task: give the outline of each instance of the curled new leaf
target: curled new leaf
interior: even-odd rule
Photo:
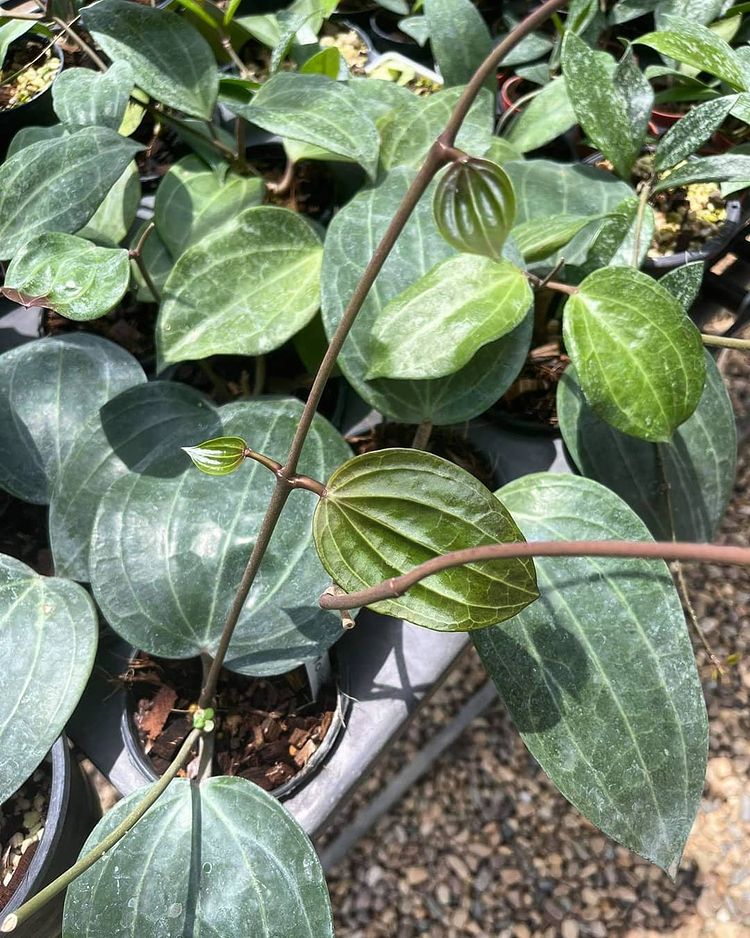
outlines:
[[[435,219],[440,232],[447,242],[462,251],[500,259],[504,243],[514,223],[516,211],[515,196],[510,178],[500,166],[490,160],[475,158],[469,158],[454,163],[449,167],[436,188],[433,204]]]
[[[197,468],[208,475],[219,476],[227,475],[235,471],[243,462],[247,444],[242,438],[232,436],[210,439],[192,447],[182,447]]]

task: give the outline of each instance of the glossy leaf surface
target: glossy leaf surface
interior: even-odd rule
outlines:
[[[116,61],[102,74],[87,68],[71,68],[63,70],[52,86],[52,95],[55,112],[61,122],[71,128],[90,126],[104,126],[116,131],[120,129],[134,84],[134,73],[127,61]]]
[[[71,886],[66,897],[62,938],[104,938],[128,932],[142,938],[181,938],[188,935],[212,935],[227,938],[246,938],[249,926],[256,934],[284,938],[333,938],[332,914],[324,874],[315,850],[303,831],[277,800],[244,778],[215,776],[198,785],[182,779],[175,780],[131,832]],[[99,823],[83,847],[82,854],[90,850],[117,826],[145,794],[141,789],[116,805]]]
[[[659,280],[660,285],[666,289],[678,300],[684,311],[688,313],[699,294],[705,269],[703,261],[697,261],[689,264],[684,264],[669,271]]]
[[[188,447],[182,447],[183,451],[188,455],[196,468],[208,475],[217,476],[227,475],[237,470],[244,462],[244,453],[247,448],[246,442],[241,437],[219,437]]]
[[[73,440],[80,425],[110,399],[128,388],[145,381],[145,376],[137,361],[117,345],[95,336],[77,333],[38,340],[4,353],[0,358],[0,485],[16,497],[37,504],[47,504],[59,477],[61,468],[73,448]]]
[[[9,259],[29,238],[46,231],[76,232],[89,220],[127,167],[140,145],[124,138],[109,128],[89,127],[72,134],[35,143],[23,148],[0,167],[0,258]]]
[[[72,320],[84,321],[101,317],[114,308],[126,292],[130,279],[130,262],[127,249],[97,247],[89,241],[69,234],[51,232],[42,234],[27,242],[15,255],[7,270],[3,292],[12,299],[17,293],[19,301],[52,309]]]
[[[706,384],[696,411],[676,430],[671,442],[655,444],[633,439],[598,418],[585,401],[572,367],[567,369],[558,385],[557,409],[562,435],[572,459],[583,474],[605,485],[621,497],[640,516],[656,539],[711,542],[726,509],[734,481],[737,445],[733,409],[722,379],[710,355],[706,352]],[[665,489],[665,479],[669,486],[669,499]]]
[[[139,648],[164,657],[193,657],[205,650],[214,655],[224,621],[264,515],[275,480],[273,474],[252,460],[240,471],[218,480],[195,470],[187,455],[178,448],[160,453],[111,485],[99,505],[91,545],[90,570],[93,592],[112,628]],[[313,550],[311,524],[315,498],[308,491],[293,492],[279,523],[231,643],[227,665],[233,670],[254,674],[283,673],[301,661],[319,657],[341,634],[340,618],[317,607],[317,598],[330,583]],[[303,406],[294,399],[256,400],[223,406],[219,413],[222,425],[212,433],[196,427],[180,445],[211,436],[240,436],[258,451],[280,459],[287,452]],[[324,420],[317,417],[304,452],[300,472],[323,480],[349,456],[349,450],[342,437]]]
[[[132,161],[104,198],[99,207],[83,228],[76,232],[78,236],[103,246],[114,247],[121,243],[134,223],[142,195],[141,184],[137,164]]]
[[[546,219],[542,218],[531,219],[517,226],[513,233],[515,241],[525,260],[532,263],[543,259],[556,252],[570,242],[574,236],[593,222],[597,221],[600,216],[553,215]]]
[[[424,13],[432,54],[447,85],[460,85],[469,81],[490,50],[492,41],[489,31],[480,13],[470,0],[424,0]]]
[[[563,794],[584,815],[611,837],[674,874],[699,805],[704,782],[708,740],[705,706],[681,604],[665,563],[632,559],[564,557],[536,559],[541,598],[511,621],[473,635],[484,665],[498,687],[528,748]],[[497,493],[530,540],[649,539],[647,528],[617,496],[590,480],[559,474],[532,474],[509,484]]]
[[[3,663],[3,705],[0,711],[0,803],[5,802],[35,770],[64,728],[86,685],[94,662],[98,632],[97,615],[88,594],[78,585],[59,578],[39,576],[33,569],[13,558],[0,554],[0,653]]]
[[[602,219],[581,264],[574,270],[568,268],[569,282],[579,282],[588,274],[602,267],[611,266],[640,266],[644,261],[652,240],[655,224],[654,212],[650,205],[646,205],[639,222],[640,209],[638,196],[632,195],[625,198]],[[634,265],[634,258],[636,237],[638,241],[637,262]]]
[[[667,174],[661,176],[654,188],[655,192],[701,182],[711,182],[716,183],[738,181],[743,182],[750,178],[750,155],[735,153],[728,153],[723,155],[702,157],[690,160]]]
[[[231,172],[222,179],[199,158],[191,155],[176,162],[165,175],[157,191],[154,204],[154,219],[158,233],[175,260],[190,246],[221,227],[247,208],[260,205],[263,199],[264,185],[258,177],[243,177]]]
[[[632,268],[608,267],[594,272],[582,281],[579,292],[568,299],[564,311],[563,332],[565,343],[587,400],[597,414],[622,432],[653,442],[669,441],[674,430],[694,412],[702,393],[705,376],[705,362],[700,334],[673,296],[650,277]]]
[[[659,141],[654,158],[654,168],[658,171],[676,165],[693,154],[722,124],[736,103],[738,95],[728,95],[695,105],[669,129]]]
[[[409,449],[389,449],[357,456],[342,466],[327,480],[325,497],[321,498],[315,511],[314,534],[317,552],[334,582],[348,592],[359,590],[405,572],[432,557],[462,548],[523,539],[511,516],[482,484],[459,466],[431,454]],[[537,594],[533,562],[527,558],[479,563],[443,571],[418,583],[403,596],[373,604],[373,609],[437,631],[462,631],[477,629],[505,620],[535,600]]]
[[[509,333],[523,321],[533,304],[532,290],[523,272],[508,260],[497,261],[471,254],[459,254],[441,262],[382,309],[373,327],[373,357],[368,379],[380,377],[422,379],[436,378],[451,374],[468,364],[479,349]]]
[[[184,463],[179,450],[197,434],[211,435],[220,431],[221,425],[213,405],[200,393],[180,383],[154,381],[135,385],[107,402],[75,429],[70,452],[62,464],[50,502],[49,533],[55,568],[58,574],[80,581],[89,581],[89,545],[99,502],[114,481],[128,474],[145,471],[158,453],[171,454],[177,463],[173,473],[183,472]]]
[[[285,208],[263,206],[248,209],[233,218],[212,235],[207,235],[182,254],[165,283],[157,328],[157,344],[161,367],[168,363],[203,358],[220,353],[254,355],[263,354],[281,345],[310,320],[319,307],[322,246],[317,235],[302,217]]]
[[[508,142],[522,153],[542,147],[566,132],[577,123],[577,118],[569,97],[564,76],[551,81],[540,90],[531,101],[527,102],[522,111],[513,121],[507,133]]]
[[[207,120],[211,118],[218,92],[218,67],[208,42],[185,19],[168,10],[131,3],[127,0],[100,0],[83,11],[83,22],[97,43],[114,63],[124,61],[130,65],[137,85],[158,101],[193,116]]]
[[[425,418],[436,424],[460,422],[480,413],[501,396],[520,370],[529,346],[531,322],[529,318],[509,335],[481,349],[468,366],[449,377],[424,381],[366,379],[374,351],[373,326],[383,308],[438,263],[456,253],[440,236],[434,221],[429,190],[416,208],[369,293],[338,359],[339,366],[358,394],[382,413],[404,422],[419,423]],[[413,177],[412,170],[394,170],[376,187],[359,192],[334,218],[327,231],[321,280],[323,321],[329,339],[342,317],[347,301]]]

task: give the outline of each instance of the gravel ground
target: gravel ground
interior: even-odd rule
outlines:
[[[338,938],[385,938],[484,936],[488,938],[606,938],[652,938],[663,934],[679,938],[750,938],[750,572],[738,568],[694,567],[685,571],[696,611],[713,651],[722,661],[733,654],[741,659],[719,677],[702,646],[696,640],[696,656],[706,695],[711,728],[709,765],[704,799],[676,882],[597,832],[560,795],[523,746],[500,702],[474,723],[431,771],[353,850],[329,877]],[[424,744],[436,725],[444,724],[471,692],[487,679],[473,653],[429,704],[356,799],[341,824]],[[742,441],[734,496],[718,540],[746,545],[750,502],[750,438]],[[722,363],[733,395],[741,436],[750,428],[750,358],[731,352]]]

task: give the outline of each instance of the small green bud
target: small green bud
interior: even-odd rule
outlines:
[[[510,178],[500,166],[490,160],[468,157],[451,164],[439,182],[433,199],[433,212],[440,233],[449,243],[463,252],[479,254],[497,260],[501,259],[503,246],[513,226],[516,213],[515,195]]]
[[[206,441],[192,447],[182,447],[197,468],[207,474],[214,476],[223,476],[235,471],[242,463],[244,459],[244,452],[248,448],[246,442],[238,437],[221,437]]]

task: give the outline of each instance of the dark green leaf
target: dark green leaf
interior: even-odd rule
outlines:
[[[250,934],[281,938],[333,938],[332,914],[323,870],[313,847],[302,830],[274,797],[242,778],[215,777],[198,784],[176,779],[132,831],[67,889],[62,938],[112,938],[127,932],[140,938],[175,938],[192,935],[244,938]],[[139,789],[107,813],[83,846],[83,856],[115,828],[145,795]]]
[[[84,321],[102,317],[117,305],[127,290],[130,279],[130,262],[127,250],[98,247],[88,241],[73,235],[52,232],[41,234],[27,242],[15,255],[7,271],[3,291],[5,295],[30,305],[47,307],[70,319]]]
[[[469,81],[490,50],[492,41],[489,31],[480,13],[470,0],[424,0],[424,13],[427,24],[432,54],[447,85],[461,85]]]
[[[709,29],[694,20],[676,16],[665,15],[661,19],[660,31],[648,33],[636,41],[640,44],[644,44],[667,56],[696,69],[716,76],[736,90],[746,90],[748,86],[741,61],[729,44]]]
[[[0,656],[3,663],[3,705],[0,711],[0,805],[33,773],[64,728],[86,685],[94,662],[98,632],[97,615],[88,594],[78,585],[63,579],[39,576],[29,567],[13,558],[0,554]]]
[[[211,119],[218,92],[218,67],[208,42],[184,19],[171,11],[122,0],[101,0],[83,10],[83,22],[98,44],[114,63],[124,61],[131,65],[136,84],[159,102],[205,120]]]
[[[122,242],[135,220],[142,193],[140,179],[137,164],[133,160],[121,176],[114,184],[94,214],[83,228],[75,233],[80,237],[85,238],[103,246],[114,247]]]
[[[333,581],[349,593],[401,574],[432,557],[463,548],[523,539],[511,516],[481,483],[463,469],[430,453],[407,449],[390,449],[357,456],[338,469],[326,482],[326,495],[319,501],[314,520],[314,534],[317,551]],[[508,619],[537,598],[533,561],[522,559],[478,563],[443,571],[418,583],[403,596],[373,604],[375,610],[434,630],[463,631],[481,628]]]
[[[607,267],[594,272],[583,280],[577,293],[567,300],[564,311],[563,333],[568,352],[577,369],[580,382],[587,400],[598,416],[625,433],[654,442],[670,440],[675,429],[693,413],[702,394],[705,377],[705,362],[700,334],[675,298],[654,280],[633,268]]]
[[[420,379],[436,378],[451,374],[468,364],[480,348],[508,334],[521,323],[533,305],[533,294],[524,273],[508,260],[497,261],[471,254],[459,254],[441,262],[382,309],[373,327],[373,346],[372,363],[366,379],[381,377]]]
[[[107,194],[124,172],[134,155],[142,146],[124,138],[109,128],[90,127],[69,135],[32,144],[23,148],[0,167],[0,258],[9,259],[29,238],[46,231],[60,231],[74,233],[89,221]]]
[[[118,131],[122,123],[134,84],[133,70],[127,61],[115,61],[103,75],[87,68],[72,68],[64,70],[52,85],[52,93],[55,112],[62,123],[73,129],[91,125],[105,126]]]
[[[31,145],[31,144],[60,138],[69,135],[67,130],[62,124],[56,124],[51,126],[30,126],[22,127],[14,136],[11,142],[6,155],[6,160],[8,160],[22,149]]]
[[[689,312],[700,291],[705,270],[704,263],[700,261],[688,264],[684,264],[669,271],[659,281],[660,285],[669,291],[679,301],[685,312]]]
[[[130,387],[145,381],[145,376],[136,359],[115,344],[95,336],[77,333],[35,341],[0,355],[0,486],[19,498],[38,504],[47,504],[59,478],[62,465],[72,451],[75,435],[82,423],[111,398]]]
[[[525,260],[530,263],[541,260],[556,252],[570,242],[574,236],[586,227],[602,217],[597,215],[586,216],[568,215],[552,215],[546,219],[540,218],[532,219],[517,226],[513,232],[514,239]]]
[[[640,223],[638,217],[641,210],[638,198],[634,195],[626,198],[611,210],[603,221],[591,243],[583,263],[574,271],[568,268],[569,282],[577,282],[593,271],[606,266],[640,266],[645,258],[652,241],[655,223],[653,209],[646,204]],[[638,231],[638,256],[634,265],[635,240]]]
[[[731,494],[736,464],[736,434],[733,410],[721,377],[710,355],[706,353],[707,379],[701,399],[694,413],[677,429],[671,442],[654,444],[625,435],[598,418],[586,403],[572,368],[567,369],[558,387],[557,410],[564,441],[575,463],[583,474],[605,485],[626,501],[648,526],[654,538],[666,540],[712,541]],[[669,497],[664,485],[669,484]]]
[[[678,595],[665,563],[625,558],[537,558],[541,598],[509,623],[474,634],[474,640],[484,664],[495,681],[527,746],[567,799],[604,832],[674,875],[701,799],[705,774],[708,734],[702,691]],[[530,540],[626,539],[649,540],[646,527],[617,496],[590,480],[565,475],[536,473],[505,486],[498,494]]]
[[[693,154],[722,124],[737,101],[738,95],[728,95],[696,105],[683,117],[675,123],[659,142],[654,159],[654,168],[658,171],[674,166]]]
[[[210,402],[200,393],[187,386],[171,382],[153,381],[139,384],[119,394],[93,413],[75,430],[70,451],[59,472],[50,502],[49,533],[55,568],[59,575],[82,581],[89,581],[89,545],[99,502],[114,481],[132,472],[145,471],[158,453],[171,454],[175,460],[174,473],[184,472],[185,465],[179,454],[182,446],[197,434],[208,436],[222,431],[219,418]]]
[[[161,450],[109,486],[99,505],[92,540],[89,566],[93,593],[111,627],[136,647],[163,657],[193,657],[203,652],[215,654],[221,631],[275,483],[274,475],[256,462],[249,462],[241,471],[217,480],[197,471],[177,445],[168,452]],[[312,548],[312,517],[315,499],[309,492],[295,492],[277,527],[230,646],[227,666],[238,672],[256,674],[283,673],[304,660],[316,658],[342,634],[340,616],[320,610],[316,599],[330,583]],[[239,436],[247,439],[251,447],[274,458],[282,458],[288,450],[303,407],[296,399],[258,399],[223,406],[219,431],[196,427],[179,445],[189,444],[198,436]],[[344,440],[323,418],[315,418],[299,471],[322,481],[350,455]]]
[[[514,120],[507,134],[508,142],[522,153],[539,148],[554,140],[566,132],[577,123],[577,117],[569,98],[564,77],[560,77],[549,82],[524,106],[523,110]]]
[[[701,182],[712,182],[716,183],[750,179],[750,155],[729,153],[722,155],[696,158],[688,161],[681,166],[673,170],[666,175],[662,175],[654,188],[655,192]]]
[[[241,437],[220,437],[205,441],[194,446],[181,447],[190,458],[196,468],[208,475],[217,476],[224,476],[233,472],[243,464],[247,447],[247,443]]]
[[[320,305],[320,272],[322,246],[317,235],[303,217],[285,208],[262,206],[248,209],[233,218],[214,233],[206,236],[183,253],[175,265],[165,284],[156,333],[160,368],[168,363],[203,358],[220,353],[260,355],[279,347],[312,318]]]
[[[669,28],[667,17],[673,17],[682,18],[691,22],[706,25],[713,22],[720,14],[725,4],[724,0],[660,0],[656,3],[654,12],[658,29]]]

